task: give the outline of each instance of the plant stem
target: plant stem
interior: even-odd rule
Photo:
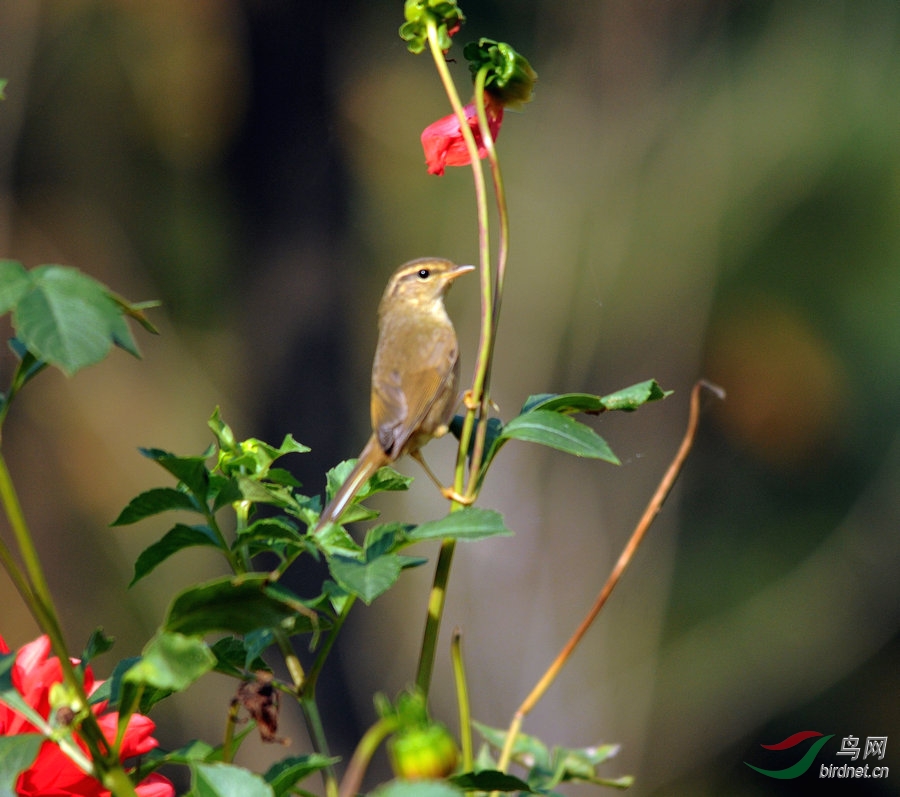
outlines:
[[[394,717],[380,719],[368,729],[359,742],[349,763],[341,783],[339,797],[354,797],[360,790],[364,774],[375,752],[384,739],[396,729],[397,723]]]
[[[467,457],[477,416],[479,421],[479,435],[483,445],[489,399],[487,392],[495,329],[494,312],[495,307],[490,260],[489,216],[483,166],[478,155],[478,146],[439,44],[436,25],[430,20],[427,26],[429,47],[437,70],[459,124],[470,158],[473,174],[479,238],[481,307],[481,334],[472,386],[468,394],[455,471],[454,488],[461,495],[464,488]],[[445,540],[441,547],[430,596],[416,680],[417,686],[427,699],[430,688],[438,639],[455,545],[453,540]],[[493,144],[486,121],[480,133],[491,151]],[[469,478],[469,490],[477,487],[477,479]],[[484,114],[483,91],[479,96],[482,116]],[[460,504],[453,503],[451,511],[458,509]],[[467,497],[473,497],[475,492],[468,492]]]
[[[447,539],[442,541],[429,600],[422,646],[418,666],[416,682],[417,689],[427,698],[430,688],[441,621],[449,578],[450,569],[455,549],[455,540]]]
[[[497,768],[505,772],[508,768],[515,742],[524,719],[546,692],[591,626],[630,563],[653,521],[661,509],[675,482],[693,445],[699,420],[700,394],[705,387],[721,395],[721,390],[703,380],[695,384],[691,394],[688,424],[680,446],[602,589],[585,617],[547,670],[515,713],[506,737],[505,744]]]
[[[24,576],[19,570],[8,548],[4,545],[0,556],[21,596],[38,624],[47,635],[60,665],[64,681],[75,694],[78,705],[76,713],[84,715],[80,726],[80,733],[90,752],[95,776],[119,797],[130,797],[135,794],[133,786],[103,734],[91,709],[82,678],[71,661],[48,585],[4,457],[0,452],[0,499],[14,536],[26,571]]]
[[[451,656],[456,687],[459,717],[459,728],[462,757],[462,768],[465,773],[473,768],[473,751],[471,727],[471,715],[468,688],[462,651],[461,632],[458,627],[453,633],[451,643]]]

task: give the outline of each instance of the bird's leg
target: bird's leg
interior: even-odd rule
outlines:
[[[428,476],[440,491],[445,498],[467,506],[474,502],[474,497],[462,495],[450,487],[444,486],[427,464],[419,450],[410,452],[410,456],[418,462],[425,471]]]

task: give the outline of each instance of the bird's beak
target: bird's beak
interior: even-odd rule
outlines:
[[[447,272],[446,277],[447,281],[452,281],[466,273],[475,270],[476,266],[469,264],[464,265],[458,265],[451,271]]]

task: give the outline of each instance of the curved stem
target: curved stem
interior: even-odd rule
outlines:
[[[676,480],[693,445],[699,420],[700,396],[703,389],[708,388],[721,395],[720,389],[702,380],[694,385],[691,395],[688,424],[680,446],[615,565],[589,611],[541,678],[514,714],[498,764],[498,770],[507,771],[513,748],[524,718],[544,695],[593,623],[633,558],[647,531],[660,511]]]
[[[355,750],[342,780],[339,795],[343,797],[353,797],[359,792],[365,772],[375,752],[383,741],[397,728],[396,718],[381,718],[366,731]]]

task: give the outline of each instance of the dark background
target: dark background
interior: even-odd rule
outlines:
[[[729,398],[707,408],[697,447],[675,492],[606,611],[524,729],[556,744],[623,743],[607,774],[635,774],[634,795],[897,794],[900,518],[900,7],[894,2],[576,2],[572,0],[472,0],[459,42],[485,35],[510,41],[540,73],[536,99],[523,114],[508,113],[498,142],[512,217],[512,253],[493,383],[502,417],[511,417],[529,392],[613,390],[653,376],[676,394],[633,415],[606,415],[596,426],[624,462],[620,469],[522,445],[508,445],[490,477],[481,504],[501,510],[517,536],[458,548],[444,628],[463,628],[475,717],[503,727],[589,605],[681,439],[691,384],[702,375],[724,386]],[[298,0],[159,0],[149,3],[61,0],[0,5],[0,76],[10,79],[0,111],[0,254],[32,266],[53,261],[77,266],[133,300],[161,298],[160,338],[139,337],[143,362],[119,353],[70,380],[48,372],[23,393],[6,426],[4,444],[76,651],[98,624],[118,638],[118,656],[137,654],[177,589],[221,572],[207,553],[187,552],[126,593],[134,557],[168,528],[164,520],[121,530],[106,527],[132,495],[165,482],[138,445],[199,454],[211,440],[205,422],[217,404],[238,435],[278,441],[288,432],[314,449],[288,463],[310,492],[321,492],[326,468],[358,451],[367,436],[368,377],[378,296],[395,265],[426,253],[474,263],[477,254],[470,172],[427,176],[418,139],[422,127],[449,111],[429,57],[411,57],[397,36],[402,4]],[[325,718],[344,756],[373,718],[372,693],[394,694],[413,678],[431,568],[422,568],[353,619],[324,685]],[[172,748],[192,737],[220,738],[232,683],[212,676],[159,711],[160,739]],[[827,783],[814,777],[819,763],[839,763],[839,739],[887,735],[888,780]],[[783,769],[797,759],[760,748],[807,729],[835,735],[809,774],[793,782],[764,778],[742,762]],[[472,373],[478,318],[476,282],[462,280],[447,302],[463,341],[463,374]],[[37,633],[5,576],[0,578],[0,632],[15,646]],[[441,497],[419,478],[405,501],[382,501],[384,514],[419,521],[441,515]],[[284,717],[289,750],[247,745],[242,762],[253,767],[309,748],[297,717]],[[455,724],[446,643],[441,645],[433,703],[435,714]],[[453,446],[445,439],[428,448],[432,466],[449,473]],[[463,93],[469,80],[458,50],[452,70]]]

